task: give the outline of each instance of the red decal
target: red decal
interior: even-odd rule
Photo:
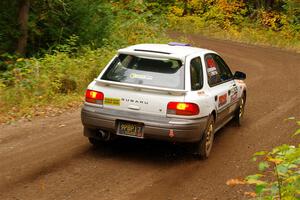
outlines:
[[[212,58],[208,58],[210,59],[207,59],[208,68],[216,67],[214,60]]]
[[[219,96],[219,101],[218,106],[220,107],[226,104],[227,102],[227,92],[226,94]]]
[[[169,132],[169,137],[173,138],[175,135],[173,129],[170,129]]]

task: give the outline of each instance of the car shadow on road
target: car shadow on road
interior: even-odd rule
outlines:
[[[90,148],[89,155],[96,158],[111,158],[135,162],[150,162],[155,164],[172,163],[191,161],[196,160],[192,154],[191,149],[189,145],[169,142],[160,141],[152,140],[144,140],[128,138],[120,138],[116,140],[108,143],[103,143],[97,146],[91,146]]]
[[[215,143],[212,150],[210,158],[206,160],[199,160],[193,153],[193,149],[192,144],[175,143],[162,141],[152,140],[145,140],[130,138],[118,138],[117,140],[110,142],[104,142],[99,145],[95,146],[90,145],[84,155],[93,158],[101,160],[102,159],[113,159],[119,161],[123,161],[135,163],[146,163],[150,164],[163,166],[164,165],[175,165],[185,163],[192,163],[197,162],[202,164],[207,163],[209,164],[212,159],[217,155],[220,148],[216,148],[222,141],[226,142],[226,137],[231,137],[233,133],[230,132],[234,131],[238,131],[237,125],[232,120],[216,133],[215,138]]]

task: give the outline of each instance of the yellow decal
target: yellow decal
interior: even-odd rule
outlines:
[[[104,104],[109,105],[120,106],[120,98],[105,98],[104,100]]]

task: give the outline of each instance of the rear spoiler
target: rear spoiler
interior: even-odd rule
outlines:
[[[96,83],[99,84],[105,85],[110,86],[108,85],[123,87],[128,87],[143,90],[151,90],[155,91],[164,92],[174,95],[182,95],[186,93],[187,92],[186,90],[176,89],[166,88],[151,86],[139,85],[127,83],[123,83],[119,82],[110,81],[99,79],[95,79]]]
[[[176,54],[170,54],[156,53],[144,51],[134,51],[125,49],[121,49],[117,51],[119,52],[117,53],[122,54],[126,54],[136,56],[141,56],[150,57],[166,59],[172,59],[184,61],[184,57],[181,56]]]

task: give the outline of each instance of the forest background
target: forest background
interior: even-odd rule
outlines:
[[[300,51],[300,0],[246,0],[242,1],[234,0],[172,0],[168,1],[138,0],[121,0],[117,1],[95,0],[1,0],[0,5],[0,123],[9,122],[19,118],[29,120],[35,116],[54,115],[62,112],[66,109],[77,106],[81,103],[86,86],[92,79],[96,77],[118,48],[138,43],[166,43],[170,41],[166,33],[171,30],[186,33],[195,33],[211,37],[234,40],[247,43],[273,46]]]

